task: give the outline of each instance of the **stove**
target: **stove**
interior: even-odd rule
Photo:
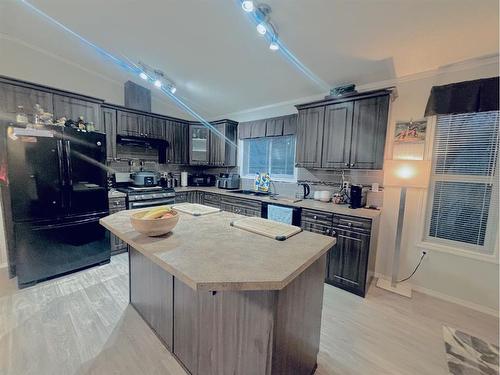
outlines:
[[[127,194],[126,205],[127,203],[127,209],[144,208],[167,204],[168,205],[175,203],[175,190],[172,188],[166,188],[159,186],[142,187],[130,186],[125,187],[120,187],[116,190]]]

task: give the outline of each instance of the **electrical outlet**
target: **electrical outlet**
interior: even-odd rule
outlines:
[[[342,185],[343,189],[347,190],[348,189],[349,189],[350,184],[349,181],[343,181],[343,187]]]
[[[427,251],[423,250],[421,252],[421,256],[426,256],[427,255]]]

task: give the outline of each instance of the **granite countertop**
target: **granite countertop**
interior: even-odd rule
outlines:
[[[335,213],[370,219],[377,219],[380,215],[380,210],[362,208],[356,209],[351,209],[346,205],[339,205],[317,201],[313,199],[307,199],[297,202],[292,203],[292,202],[284,200],[280,200],[278,194],[278,200],[274,200],[264,196],[252,196],[235,193],[230,190],[221,189],[214,187],[176,187],[175,192],[200,191],[209,192],[237,197],[245,199],[256,200],[269,203],[272,203],[289,206],[322,211],[331,213]]]
[[[130,223],[130,215],[140,210],[126,210],[101,218],[100,223],[118,237],[174,276],[195,290],[219,291],[224,290],[279,290],[283,288],[329,250],[336,242],[335,238],[310,232],[303,231],[282,242],[230,226],[230,222],[243,216],[227,212],[221,212],[197,217],[182,213],[176,227],[169,234],[158,237],[148,237],[135,231]]]

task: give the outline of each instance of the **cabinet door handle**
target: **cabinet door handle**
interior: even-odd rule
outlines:
[[[351,165],[349,166],[354,167],[355,165],[355,163],[351,163]]]
[[[350,227],[352,227],[352,222],[349,222],[346,224]]]
[[[317,220],[318,218],[315,214],[313,217],[314,220]]]
[[[348,167],[349,165],[349,163],[345,163],[345,166]]]

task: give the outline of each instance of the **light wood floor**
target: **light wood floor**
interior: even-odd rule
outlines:
[[[47,375],[90,374],[157,374],[176,375],[185,373],[128,303],[128,265],[126,253],[112,258],[110,265],[97,267],[19,291],[12,280],[7,280],[5,269],[0,276],[0,374],[18,375],[27,374]],[[325,290],[321,342],[317,375],[375,374],[421,374],[438,375],[447,373],[442,335],[442,324],[450,325],[492,342],[498,342],[498,323],[496,318],[417,293],[411,300],[372,287],[367,298],[363,299],[325,284]]]

